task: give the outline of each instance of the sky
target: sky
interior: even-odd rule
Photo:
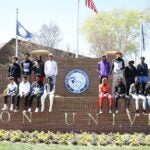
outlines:
[[[26,29],[32,33],[33,32],[37,32],[43,24],[47,24],[51,22],[52,21],[56,23],[59,27],[61,30],[61,35],[62,39],[61,43],[58,47],[58,48],[66,50],[69,48],[71,52],[76,52],[77,26],[77,1],[79,0],[1,0],[0,5],[0,17],[1,21],[0,26],[0,43],[4,43],[9,41],[11,38],[15,38],[16,30],[16,8],[19,8],[18,19],[20,22]],[[117,8],[121,9],[121,8],[141,10],[146,9],[149,5],[150,7],[150,0],[93,0],[97,8],[98,12],[111,10],[115,8]],[[80,0],[79,19],[79,26],[81,26],[88,16],[95,14],[94,13],[91,9],[90,9],[85,6],[85,0]],[[79,54],[90,55],[90,51],[87,41],[86,43],[86,39],[80,32],[79,34]]]

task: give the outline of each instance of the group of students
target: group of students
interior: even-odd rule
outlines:
[[[10,111],[18,112],[19,110],[20,98],[24,98],[24,108],[23,112],[31,112],[32,110],[32,104],[35,97],[36,103],[36,107],[35,112],[39,112],[39,111],[43,112],[45,109],[45,101],[47,97],[49,97],[50,103],[49,108],[49,112],[53,111],[52,110],[53,103],[54,99],[55,88],[56,78],[58,72],[57,63],[54,59],[54,56],[51,52],[49,55],[49,60],[48,60],[44,63],[42,60],[41,56],[36,57],[35,59],[31,61],[29,57],[30,57],[30,53],[25,53],[24,56],[24,60],[21,61],[20,66],[18,62],[18,58],[14,56],[12,58],[12,62],[9,66],[8,71],[8,77],[9,83],[3,95],[3,102],[4,104],[2,109],[0,110],[8,110],[7,100],[8,100],[9,96],[11,101],[10,107]],[[46,78],[46,82],[44,85],[43,83],[45,77]],[[32,73],[33,75],[33,80],[31,77]],[[22,78],[21,82],[20,78]]]
[[[132,60],[128,62],[128,66],[126,66],[122,57],[122,53],[118,52],[116,53],[116,57],[112,62],[112,66],[110,66],[110,64],[108,60],[106,55],[103,55],[97,67],[97,71],[99,75],[100,82],[99,87],[99,94],[98,98],[99,102],[99,109],[100,107],[99,113],[102,113],[102,109],[104,100],[108,100],[109,102],[109,113],[112,113],[113,102],[114,102],[115,108],[115,112],[118,113],[118,102],[121,98],[125,100],[125,109],[126,113],[130,113],[129,109],[130,103],[130,99],[133,99],[135,103],[136,114],[139,115],[140,109],[140,99],[142,102],[142,111],[145,116],[147,113],[147,104],[149,108],[150,111],[150,85],[148,81],[148,67],[146,63],[144,62],[146,58],[142,57],[141,56],[141,61],[137,66],[136,68],[134,65],[134,61]],[[108,79],[111,74],[112,76],[112,94],[110,91],[110,86],[108,82]]]

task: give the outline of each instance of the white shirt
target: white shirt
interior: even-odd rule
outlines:
[[[18,87],[16,83],[14,82],[9,84],[8,83],[7,90],[7,94],[16,94],[17,93],[17,89]]]
[[[44,68],[44,72],[46,76],[54,76],[52,75],[56,76],[58,74],[58,70],[56,61],[52,60],[52,61],[49,60],[45,62]]]
[[[19,95],[22,96],[23,94],[21,93],[24,93],[24,95],[29,93],[30,91],[30,83],[28,81],[25,83],[22,81],[19,85]]]

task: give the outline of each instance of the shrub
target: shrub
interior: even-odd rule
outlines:
[[[79,144],[81,145],[85,145],[85,146],[89,144],[90,143],[92,138],[91,134],[87,133],[88,132],[83,132],[83,133],[79,135]]]
[[[115,135],[114,144],[117,145],[122,146],[123,144],[122,135],[120,133],[116,133]]]
[[[19,130],[13,131],[12,130],[8,131],[4,130],[0,130],[0,141],[4,141],[19,142],[29,143],[33,144],[40,143],[51,144],[51,143],[55,144],[70,145],[68,144],[77,145],[83,145],[87,146],[88,145],[104,145],[102,146],[109,145],[120,145],[118,146],[127,145],[136,146],[145,145],[150,146],[150,134],[146,135],[142,133],[137,133],[131,134],[127,133],[123,134],[117,133],[109,133],[107,134],[103,133],[99,134],[93,133],[91,134],[87,132],[83,132],[79,134],[75,133],[62,133],[60,132],[54,133],[51,131],[46,132],[40,131],[42,132],[37,131],[29,132],[23,132]]]
[[[146,135],[145,138],[145,143],[146,145],[150,146],[150,134],[148,135]]]
[[[105,133],[101,133],[103,134],[98,135],[98,141],[99,145],[103,145],[103,146],[107,145],[107,135]]]

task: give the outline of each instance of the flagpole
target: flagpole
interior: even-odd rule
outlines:
[[[76,45],[77,43],[76,48],[76,58],[78,58],[79,44],[79,1],[81,0],[77,0],[77,39],[76,43],[77,41]]]
[[[140,54],[142,58],[143,45],[142,40],[142,13],[140,13]]]
[[[16,10],[16,52],[15,56],[18,57],[18,41],[17,28],[18,16],[18,7]]]

